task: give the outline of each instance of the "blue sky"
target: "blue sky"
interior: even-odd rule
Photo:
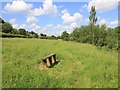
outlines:
[[[38,33],[44,33],[48,35],[55,35],[57,36],[61,34],[65,30],[70,33],[75,29],[73,28],[79,27],[82,25],[86,25],[90,22],[88,20],[90,7],[93,5],[97,7],[96,8],[97,14],[96,15],[98,18],[97,24],[101,24],[99,25],[105,24],[109,27],[114,27],[118,26],[118,4],[117,0],[115,1],[111,0],[111,2],[105,1],[107,2],[100,2],[100,0],[96,0],[87,2],[54,2],[51,0],[47,0],[40,2],[26,2],[22,0],[15,0],[17,1],[7,2],[2,2],[2,15],[1,17],[6,21],[12,24],[14,28],[20,29],[18,28],[24,28],[29,31],[34,31]]]

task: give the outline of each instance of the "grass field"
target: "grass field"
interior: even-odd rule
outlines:
[[[27,88],[25,87],[34,88],[39,88],[37,87],[44,88],[58,88],[56,87],[65,88],[109,88],[117,88],[118,86],[118,55],[117,51],[107,51],[103,49],[101,50],[98,49],[94,46],[88,44],[84,44],[73,42],[67,42],[59,40],[51,40],[31,39],[16,39],[18,38],[12,39],[11,39],[6,38],[2,39],[2,86],[4,88],[15,88],[13,87],[20,88]],[[52,53],[56,53],[57,57],[57,59],[61,62],[52,68],[46,68],[41,66],[41,58],[45,56],[50,54]]]

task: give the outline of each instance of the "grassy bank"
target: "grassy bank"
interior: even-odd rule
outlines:
[[[11,39],[5,38],[3,39],[2,40],[2,70],[3,74],[2,75],[2,87],[6,88],[15,87],[19,88],[26,87],[32,88],[36,87],[55,88],[55,87],[70,88],[95,88],[97,87],[102,88],[100,87],[105,88],[111,87],[113,88],[118,87],[118,55],[116,51],[113,51],[99,50],[94,46],[88,44],[84,44],[73,42],[67,42],[59,40],[55,40],[27,39],[28,38],[20,39],[16,38]],[[52,68],[45,68],[40,65],[42,57],[50,54],[55,52],[57,56],[57,60],[60,60],[60,63]]]

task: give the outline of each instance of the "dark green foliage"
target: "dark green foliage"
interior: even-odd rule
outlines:
[[[41,38],[39,39],[46,39],[57,40],[58,38],[53,35],[51,36],[44,35],[39,37]]]
[[[17,29],[14,28],[11,32],[11,34],[19,34],[19,31],[18,33]]]
[[[62,39],[66,41],[69,41],[69,33],[68,35],[67,31],[64,31],[61,36]]]
[[[2,23],[2,24],[6,22],[1,18],[0,19],[0,23]]]
[[[89,26],[81,26],[80,28],[76,28],[70,35],[70,39],[71,41],[75,41],[85,43],[92,43],[92,39],[91,36],[92,38],[91,30]]]
[[[6,22],[2,24],[2,32],[6,33],[10,33],[13,29],[12,25],[10,23]]]
[[[57,39],[61,39],[61,37],[59,36],[57,36]]]
[[[2,37],[5,38],[34,38],[30,36],[21,35],[17,34],[12,34],[2,33]]]
[[[90,24],[94,25],[97,21],[96,13],[95,6],[92,6],[91,9],[89,18],[90,22]]]
[[[120,31],[120,27],[117,27],[113,29],[114,28],[107,28],[106,25],[98,26],[100,25],[96,25],[93,27],[94,33],[95,31],[94,38],[94,45],[102,47],[105,46],[107,50],[109,50],[113,49],[118,50],[119,48],[118,41],[118,37],[119,33],[118,32]],[[92,30],[90,28],[92,27],[89,25],[87,26],[81,26],[80,28],[76,28],[70,35],[70,39],[71,41],[75,41],[83,43],[90,43],[91,45],[93,37],[92,34]]]
[[[39,36],[36,32],[34,35],[35,38],[38,38]]]
[[[40,36],[42,36],[46,37],[48,35],[41,33]]]
[[[18,30],[18,31],[20,35],[26,35],[26,30],[21,28]]]
[[[40,33],[40,39],[50,39],[55,40],[59,39],[59,38],[53,35],[49,36],[45,35],[47,34]],[[60,37],[60,36],[59,35],[59,37]]]
[[[113,49],[118,50],[119,48],[119,44],[118,46],[119,41],[118,37],[119,33],[118,32],[120,31],[120,27],[117,27],[113,29],[112,28],[108,28],[107,31],[106,40],[107,46],[106,44],[108,50],[109,49]]]
[[[35,32],[31,31],[30,34],[35,34]]]

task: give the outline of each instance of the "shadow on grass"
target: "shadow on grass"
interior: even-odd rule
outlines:
[[[48,68],[52,68],[56,65],[60,63],[60,61],[56,61],[56,63],[55,63],[48,67]]]

